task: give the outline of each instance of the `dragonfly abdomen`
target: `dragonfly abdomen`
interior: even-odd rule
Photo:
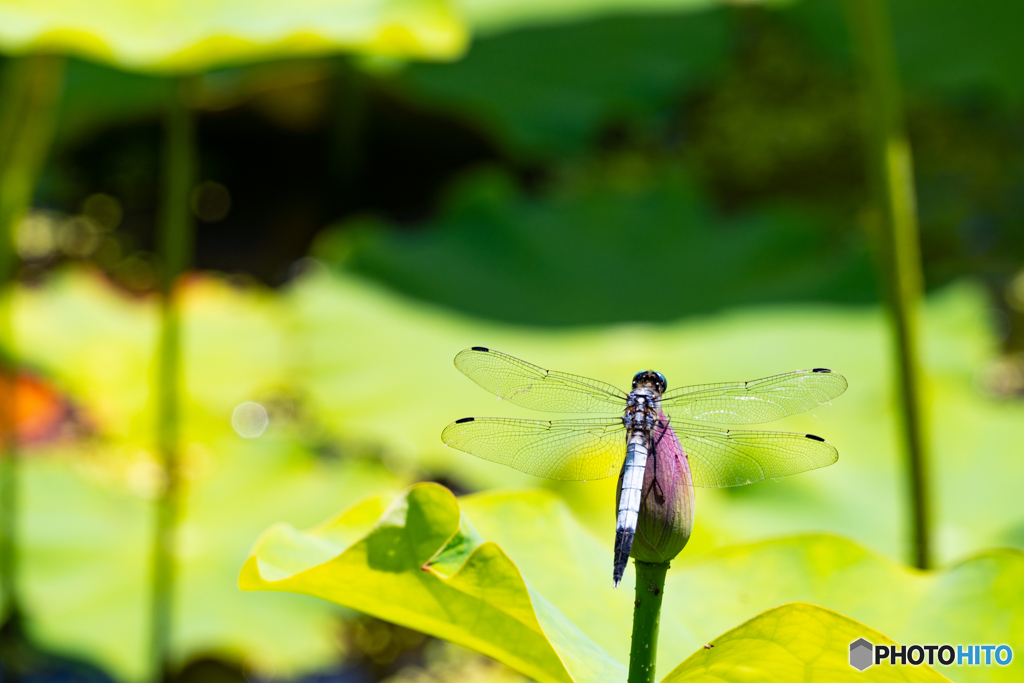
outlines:
[[[634,429],[629,432],[626,457],[624,463],[618,504],[614,558],[613,583],[617,587],[620,582],[629,558],[638,521],[640,503],[645,471],[650,447],[650,435],[646,430]]]

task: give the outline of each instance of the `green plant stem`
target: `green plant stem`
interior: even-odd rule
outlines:
[[[157,398],[157,446],[164,473],[164,485],[157,500],[152,558],[151,669],[154,680],[166,680],[170,675],[174,595],[176,579],[176,534],[182,495],[180,471],[180,389],[181,363],[179,295],[175,284],[190,265],[193,225],[190,213],[190,193],[194,183],[196,162],[193,115],[181,99],[182,83],[172,94],[166,112],[159,245],[161,260],[161,326],[158,351]]]
[[[669,562],[653,564],[634,560],[636,575],[636,593],[629,667],[628,683],[654,683],[658,634],[666,573],[669,567]]]
[[[897,376],[896,386],[901,434],[908,469],[913,564],[921,569],[931,566],[928,448],[924,427],[917,319],[923,286],[911,152],[904,125],[898,73],[887,9],[884,0],[847,0],[846,4],[855,45],[859,54],[864,82],[868,156],[875,193],[881,212],[877,243],[892,326]]]
[[[8,63],[0,92],[0,602],[0,623],[16,618],[19,612],[18,589],[18,532],[19,464],[16,434],[15,393],[17,367],[11,317],[11,303],[18,265],[14,242],[16,228],[29,208],[36,184],[52,142],[62,89],[64,64],[62,58],[46,55],[32,55],[12,60]]]

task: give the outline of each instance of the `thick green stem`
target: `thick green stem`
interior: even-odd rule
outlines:
[[[868,154],[875,194],[881,211],[877,243],[892,326],[896,372],[896,387],[901,434],[908,470],[913,564],[921,569],[930,566],[930,519],[928,447],[924,426],[917,318],[923,285],[911,152],[904,125],[898,73],[885,0],[847,0],[847,9],[855,44],[860,57],[864,83]]]
[[[19,473],[16,434],[15,390],[17,369],[10,309],[18,262],[14,246],[15,229],[30,206],[36,184],[52,142],[63,81],[63,59],[51,56],[35,55],[14,59],[8,64],[0,93],[0,602],[0,624],[18,614],[17,567],[17,521]]]
[[[666,573],[669,567],[668,562],[654,564],[635,560],[636,580],[636,594],[629,668],[628,683],[653,683],[655,679],[655,670],[660,616]]]
[[[194,181],[196,164],[194,122],[192,114],[182,101],[180,91],[175,89],[166,113],[159,247],[161,259],[161,328],[158,353],[157,396],[157,445],[164,471],[164,484],[157,502],[152,558],[151,669],[154,681],[165,680],[170,673],[174,597],[176,578],[176,534],[182,496],[179,459],[180,443],[179,385],[181,376],[179,306],[176,282],[190,265],[193,225],[190,213],[189,200]]]

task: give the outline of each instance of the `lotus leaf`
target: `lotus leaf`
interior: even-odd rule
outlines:
[[[466,415],[538,416],[505,403],[497,404],[450,365],[456,352],[473,344],[484,344],[546,366],[623,384],[640,368],[656,364],[672,384],[752,378],[795,368],[821,365],[841,370],[850,380],[850,389],[832,405],[774,424],[773,428],[820,433],[838,446],[841,456],[836,466],[793,478],[722,491],[698,490],[696,526],[690,549],[749,541],[786,533],[828,531],[845,535],[896,558],[902,557],[902,478],[891,408],[892,393],[885,371],[889,348],[884,316],[876,309],[794,306],[742,310],[678,322],[585,329],[532,329],[482,322],[418,304],[356,278],[312,273],[280,298],[209,281],[195,283],[185,295],[185,322],[188,398],[185,429],[189,439],[203,440],[230,432],[230,411],[239,403],[278,390],[302,400],[303,410],[334,439],[380,446],[391,466],[438,473],[477,488],[545,484],[541,481],[449,449],[438,438],[443,425]],[[929,298],[923,327],[927,396],[934,412],[935,469],[940,560],[949,561],[995,545],[1018,543],[1023,522],[1015,484],[1024,474],[1015,446],[1024,436],[1024,411],[1018,404],[990,399],[980,392],[976,378],[996,348],[986,324],[984,293],[964,284]],[[81,404],[102,435],[132,448],[149,448],[151,416],[146,383],[156,317],[155,301],[130,300],[81,272],[56,277],[43,289],[21,289],[15,304],[20,353],[51,376]],[[558,490],[596,530],[611,527],[614,492],[608,481],[558,485]]]
[[[239,583],[245,590],[280,590],[309,594],[476,649],[540,681],[600,681],[622,678],[623,668],[609,652],[621,657],[629,646],[631,590],[615,591],[607,580],[608,548],[595,541],[554,498],[539,493],[478,495],[467,498],[464,510],[449,492],[436,484],[420,484],[393,501],[371,528],[366,520],[383,507],[379,499],[371,498],[306,533],[280,523],[263,534],[242,570]],[[779,600],[785,591],[760,587],[777,567],[762,565],[756,551],[741,548],[735,552],[749,561],[739,570],[726,570],[698,558],[673,573],[666,589],[659,665],[665,668],[695,650],[699,651],[666,680],[734,670],[788,670],[807,680],[827,680],[846,666],[849,643],[860,636],[881,644],[892,642],[869,627],[822,607],[802,604],[784,606],[761,614],[750,603],[730,608],[728,595],[741,588],[756,596],[758,604]],[[830,552],[866,553],[845,541],[828,537],[825,549],[811,550],[820,560],[794,573],[793,582],[811,594],[828,598],[821,585],[832,585],[834,599],[842,599]],[[852,569],[838,580],[892,580],[907,570],[872,557],[884,567],[873,576],[871,562]],[[887,599],[876,594],[880,615],[890,620],[915,597]],[[522,570],[485,529],[499,526],[524,561]],[[943,680],[934,670],[924,666],[900,671],[898,680]],[[753,609],[753,619],[718,639],[712,631],[724,620],[745,621],[741,614]],[[980,638],[988,634],[974,626],[951,631],[950,637]],[[946,611],[972,611],[961,596],[948,595]],[[974,598],[986,595],[989,577],[973,575]],[[1008,611],[1024,615],[1020,591]],[[721,653],[701,653],[703,643],[722,645]],[[702,567],[713,582],[692,575],[693,567]],[[721,613],[713,620],[701,619],[717,607]],[[749,641],[755,646],[748,650],[740,644]]]
[[[471,648],[498,659],[540,682],[611,681],[623,679],[626,669],[597,646],[526,583],[515,566],[497,545],[481,541],[462,518],[455,497],[440,485],[423,484],[393,502],[365,537],[350,545],[336,542],[336,529],[350,530],[353,518],[366,519],[366,505],[376,509],[377,500],[361,503],[329,523],[302,534],[285,525],[274,526],[263,536],[242,570],[239,585],[246,590],[287,590],[310,594]]]
[[[253,537],[278,518],[297,519],[310,524],[370,491],[393,485],[394,478],[372,461],[323,462],[294,442],[271,433],[255,441],[234,435],[189,447],[186,470],[190,486],[179,536],[179,593],[175,616],[174,660],[180,664],[198,655],[215,655],[244,662],[255,671],[289,678],[330,666],[337,658],[337,609],[327,604],[268,595],[257,598],[237,592],[235,578]],[[109,671],[117,680],[142,682],[147,676],[145,610],[149,586],[151,506],[154,468],[146,459],[130,459],[122,478],[112,475],[109,462],[116,454],[85,445],[32,453],[24,464],[24,565],[23,593],[31,634],[48,649],[85,658]]]
[[[829,610],[805,603],[791,603],[765,612],[715,639],[712,647],[700,649],[663,679],[663,683],[677,683],[685,681],[704,681],[708,683],[742,683],[753,680],[822,682],[837,683],[847,681],[860,683],[867,676],[873,681],[948,681],[929,666],[895,668],[882,665],[865,674],[850,666],[848,650],[849,643],[863,637],[875,644],[893,644],[892,640],[860,623]]]
[[[0,5],[0,50],[7,53],[46,51],[86,56],[128,69],[185,72],[201,71],[216,65],[345,51],[413,58],[452,58],[462,53],[468,34],[457,9],[445,0],[299,0],[287,3],[216,0],[207,2],[167,0],[140,2],[117,0],[82,3],[75,0],[1,0]]]
[[[783,603],[801,601],[832,609],[877,629],[901,643],[1006,643],[1017,651],[1024,647],[1024,551],[990,550],[941,571],[922,572],[891,561],[842,538],[821,534],[797,536],[700,552],[688,547],[668,573],[661,619],[661,642],[658,667],[661,672],[723,631]],[[612,656],[627,657],[632,604],[628,597],[610,589],[607,572],[611,559],[611,536],[593,536],[559,498],[547,492],[484,492],[460,499],[461,509],[483,537],[500,545],[532,585]],[[1013,668],[949,667],[953,678],[964,681],[1013,680]],[[626,580],[632,582],[632,570],[627,571]]]
[[[730,43],[731,14],[727,11],[702,11],[675,15],[643,16],[617,16],[593,22],[535,29],[494,36],[476,42],[465,59],[447,65],[413,64],[401,80],[412,95],[491,131],[515,155],[546,158],[583,152],[603,127],[612,122],[632,123],[665,111],[681,95],[708,81],[723,63]],[[561,7],[563,3],[543,3],[551,7]],[[522,8],[528,3],[507,3]]]

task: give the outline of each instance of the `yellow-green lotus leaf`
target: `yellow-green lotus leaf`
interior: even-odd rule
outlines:
[[[75,0],[0,0],[0,51],[11,54],[33,51],[49,51],[85,56],[130,69],[173,71],[200,71],[217,65],[347,51],[396,57],[447,58],[458,56],[466,46],[467,32],[458,10],[447,0],[292,0],[288,2],[225,0],[97,0],[88,3]]]
[[[688,549],[674,560],[668,573],[661,617],[658,671],[666,671],[710,639],[768,609],[790,602],[807,602],[831,609],[878,629],[902,643],[1006,643],[1016,652],[1024,649],[1024,552],[1012,549],[991,550],[963,562],[935,571],[923,572],[895,562],[843,538],[818,533],[695,552]],[[495,492],[479,493],[460,499],[461,508],[483,537],[500,545],[530,584],[610,655],[623,659],[628,656],[634,570],[630,566],[618,591],[611,588],[612,533],[593,536],[558,497],[543,491]],[[958,681],[982,683],[997,675],[1012,681],[1013,667],[951,667],[948,672]]]
[[[323,459],[272,433],[258,439],[226,438],[191,448],[187,457],[188,495],[180,527],[177,570],[179,603],[175,613],[173,652],[174,667],[203,656],[243,663],[263,676],[272,672],[278,679],[292,680],[333,665],[337,658],[338,610],[329,603],[280,594],[250,595],[235,589],[239,565],[247,555],[254,537],[278,519],[291,519],[309,525],[364,497],[367,491],[403,486],[379,464],[363,458]],[[56,444],[46,451],[27,451],[22,473],[23,567],[22,591],[27,626],[35,642],[48,651],[84,659],[108,672],[118,683],[142,683],[148,679],[146,603],[149,595],[152,502],[145,494],[147,469],[136,463],[127,474],[132,487],[125,487],[105,468],[98,468],[88,445]],[[367,532],[390,500],[384,497],[364,520],[353,519],[336,533],[350,533],[355,540]]]
[[[281,590],[308,594],[469,647],[494,657],[539,681],[620,681],[629,646],[632,603],[632,572],[626,573],[624,589],[614,590],[609,581],[610,550],[591,536],[552,495],[539,492],[478,494],[459,501],[439,484],[419,484],[391,504],[371,528],[369,520],[382,511],[381,499],[369,499],[305,533],[280,523],[264,533],[243,568],[239,584],[246,590]],[[748,560],[741,567],[724,564],[721,553],[711,553],[670,571],[662,617],[658,670],[666,671],[696,651],[668,680],[691,677],[725,681],[764,680],[764,672],[776,671],[775,680],[841,680],[841,674],[858,673],[847,664],[849,644],[861,636],[876,644],[894,641],[848,616],[805,602],[782,604],[804,596],[885,622],[902,643],[1005,642],[1016,645],[1013,629],[1005,625],[1023,611],[1013,599],[1002,611],[991,608],[994,598],[1006,598],[1014,567],[1005,580],[994,579],[992,571],[973,571],[958,579],[956,569],[933,577],[875,558],[845,540],[811,536],[737,548],[731,555]],[[943,633],[898,618],[907,611],[929,616],[928,602],[962,618],[963,628],[945,627]],[[933,670],[921,666],[882,675],[882,680],[945,680]],[[973,606],[987,610],[1003,625],[997,634],[976,624]],[[773,581],[770,576],[780,571],[792,576]]]
[[[870,667],[862,673],[849,664],[849,644],[862,637],[875,644],[894,644],[892,640],[865,625],[831,610],[805,603],[791,603],[767,611],[714,639],[710,648],[702,647],[663,679],[662,683],[698,682],[717,683],[779,682],[798,681],[805,683],[833,683],[875,681],[923,682],[948,680],[927,664],[916,666],[889,666],[885,664]]]
[[[456,499],[447,489],[435,484],[420,484],[392,503],[365,537],[352,543],[353,519],[364,520],[376,510],[377,500],[360,504],[325,524],[303,533],[280,523],[265,533],[244,565],[239,582],[242,589],[290,591],[312,595],[477,650],[507,664],[540,682],[621,681],[626,677],[623,665],[608,655],[527,584],[517,568],[496,544],[484,542],[462,516]]]

